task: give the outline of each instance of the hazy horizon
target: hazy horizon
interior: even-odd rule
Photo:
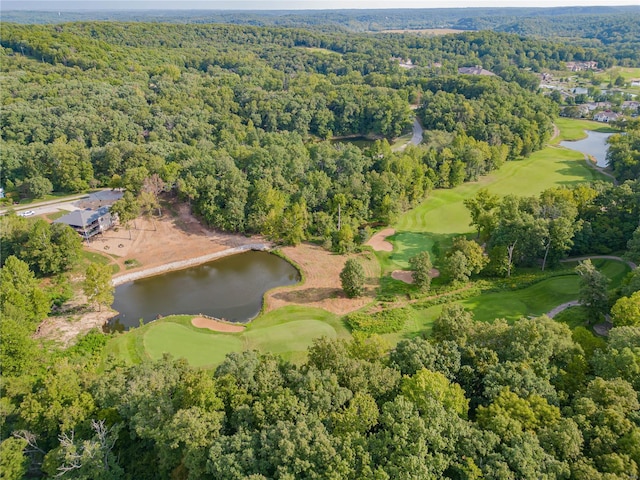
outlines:
[[[0,7],[4,11],[15,10],[38,11],[94,11],[173,10],[337,10],[360,9],[404,9],[491,8],[537,8],[586,7],[601,6],[605,7],[626,6],[638,6],[638,0],[565,0],[558,4],[556,0],[452,0],[445,6],[438,2],[419,0],[398,0],[390,6],[388,0],[244,0],[232,1],[228,0],[218,1],[160,1],[142,0],[126,1],[114,0],[110,1],[104,0],[76,1],[53,0],[49,1],[39,0],[29,1],[5,0]]]

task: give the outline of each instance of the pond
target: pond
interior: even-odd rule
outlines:
[[[604,168],[607,166],[606,157],[608,149],[607,139],[613,134],[591,131],[586,130],[585,133],[587,134],[587,138],[576,141],[564,141],[560,142],[560,146],[586,154],[594,158],[596,161],[597,166]]]
[[[253,251],[230,256],[205,264],[134,281],[116,287],[112,307],[121,314],[107,326],[108,330],[123,330],[139,326],[141,318],[146,323],[162,316],[177,314],[202,314],[235,322],[246,322],[258,315],[262,307],[262,301],[265,292],[275,287],[296,284],[300,279],[300,274],[290,263],[275,255],[265,252]]]

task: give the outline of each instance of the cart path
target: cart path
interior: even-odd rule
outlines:
[[[590,256],[574,257],[561,260],[561,262],[568,263],[566,262],[582,261],[588,259],[603,259],[619,261],[625,263],[633,270],[637,268],[637,266],[634,262],[626,260],[620,257],[611,255],[588,255]],[[580,302],[577,300],[573,300],[562,304],[557,306],[550,311],[546,314],[549,318],[553,318],[559,313],[569,308],[574,307],[580,305]]]

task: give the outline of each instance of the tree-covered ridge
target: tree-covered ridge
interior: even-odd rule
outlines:
[[[636,42],[639,34],[640,12],[636,6],[600,7],[515,8],[409,9],[318,11],[174,11],[50,12],[31,12],[9,11],[3,12],[3,18],[10,22],[29,23],[64,23],[72,21],[119,21],[206,24],[210,23],[311,29],[336,34],[346,32],[378,32],[388,30],[454,29],[463,30],[489,30],[514,33],[537,38],[557,38],[578,45],[582,48],[595,48],[610,55],[623,64],[638,65]]]
[[[230,231],[259,232],[290,244],[307,237],[320,236],[340,251],[358,238],[358,229],[371,221],[389,222],[399,213],[424,198],[431,187],[451,187],[499,167],[505,161],[541,148],[550,131],[553,104],[535,93],[535,78],[510,64],[530,61],[525,52],[536,47],[526,39],[484,32],[431,40],[398,36],[330,35],[298,29],[195,25],[80,23],[51,26],[6,25],[3,31],[2,148],[3,177],[7,187],[27,196],[52,190],[74,192],[98,185],[124,187],[138,196],[145,178],[155,175],[189,201],[208,224]],[[430,128],[454,134],[428,147],[392,152],[384,141],[365,152],[351,146],[323,144],[320,140],[336,136],[366,135],[391,139],[406,131],[411,123],[410,103],[422,102],[421,114]],[[485,60],[503,78],[472,78],[440,77],[442,69],[430,67],[434,60],[443,61],[442,70],[456,72],[456,66]],[[402,70],[393,57],[414,55],[427,66],[411,71]],[[335,217],[339,209],[344,220],[339,226]],[[562,46],[547,44],[551,52]]]

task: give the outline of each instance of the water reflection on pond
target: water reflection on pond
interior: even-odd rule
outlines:
[[[110,322],[109,329],[120,330],[138,326],[141,319],[148,322],[160,316],[175,314],[203,314],[236,322],[244,322],[253,318],[260,312],[263,295],[267,290],[279,286],[296,284],[300,279],[299,272],[289,263],[277,256],[266,252],[249,252],[231,256],[202,265],[130,282],[116,287],[113,308],[121,313],[118,320]]]
[[[606,157],[608,149],[607,139],[613,134],[591,131],[586,130],[587,137],[581,140],[573,141],[564,141],[560,142],[560,145],[566,148],[580,152],[589,155],[595,159],[597,166],[604,168],[607,166]]]

